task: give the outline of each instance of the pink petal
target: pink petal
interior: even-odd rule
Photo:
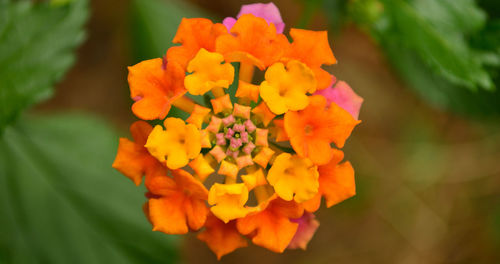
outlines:
[[[342,81],[338,81],[334,87],[331,86],[325,89],[317,91],[315,94],[323,95],[327,100],[328,104],[333,102],[335,103],[347,111],[356,119],[358,119],[361,106],[363,102],[363,98],[356,94],[346,82]]]
[[[228,126],[234,123],[235,121],[235,119],[233,115],[229,115],[228,117],[222,119],[222,122],[224,126]]]
[[[285,25],[281,17],[279,10],[274,3],[271,2],[266,4],[262,3],[258,3],[246,5],[242,5],[241,9],[237,16],[237,19],[244,14],[253,14],[254,16],[264,18],[268,23],[272,23],[275,25],[277,33],[279,34],[283,33]],[[234,18],[228,17],[223,20],[223,23],[229,31],[233,26],[236,21]]]
[[[255,145],[251,142],[250,142],[243,148],[243,152],[247,153],[245,154],[250,154],[253,150],[255,147]]]
[[[230,147],[234,149],[236,149],[242,146],[242,144],[243,144],[241,139],[231,138],[230,141]]]
[[[242,142],[245,143],[249,142],[248,141],[248,132],[241,132],[240,134]]]
[[[233,27],[237,20],[235,18],[231,17],[227,17],[223,20],[222,24],[229,30],[227,31],[230,31],[232,27]]]
[[[226,155],[229,156],[230,156],[236,159],[237,158],[239,154],[239,150],[233,151],[232,151],[229,149],[226,150]]]
[[[246,128],[246,130],[250,133],[252,133],[256,128],[256,127],[253,122],[249,119],[247,121],[246,120],[244,124]]]
[[[295,249],[300,248],[304,250],[306,249],[308,243],[312,238],[316,231],[319,226],[319,222],[315,219],[315,215],[309,212],[304,212],[303,216],[299,218],[295,219],[290,219],[290,221],[294,222],[299,224],[298,228],[294,236],[288,246],[289,249]]]
[[[237,132],[241,132],[240,133],[245,131],[245,125],[241,124],[236,124],[233,126],[233,130]]]
[[[223,133],[217,133],[216,136],[216,144],[222,146],[226,144],[226,140]]]
[[[234,136],[235,132],[232,128],[228,128],[228,132],[227,130],[225,137],[228,139],[230,139]]]

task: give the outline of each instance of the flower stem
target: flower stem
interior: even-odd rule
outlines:
[[[195,104],[191,99],[185,96],[181,96],[183,97],[180,97],[174,101],[173,100],[172,105],[188,113],[190,113],[194,110]]]
[[[236,179],[235,177],[227,176],[225,178],[225,184],[232,184],[236,183]]]
[[[270,196],[269,191],[268,193],[267,186],[265,185],[261,186],[258,186],[253,189],[254,193],[259,204],[260,204],[267,200]]]
[[[224,96],[225,94],[224,88],[220,87],[216,87],[212,89],[212,91],[213,95],[217,98]]]
[[[242,62],[241,64],[240,62],[239,75],[239,80],[241,80],[250,83],[252,82],[254,71],[255,67],[251,64]]]

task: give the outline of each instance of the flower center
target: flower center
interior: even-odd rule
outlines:
[[[249,119],[242,118],[240,117],[236,117],[231,114],[224,118],[222,118],[222,128],[219,132],[215,134],[215,145],[219,146],[225,150],[226,155],[234,158],[235,159],[240,156],[245,155],[250,155],[255,148],[255,133],[256,127],[254,123]]]
[[[312,126],[308,124],[308,126],[307,124],[304,128],[304,131],[307,136],[311,135],[313,131],[313,127]]]

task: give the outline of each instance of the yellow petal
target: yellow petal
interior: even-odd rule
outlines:
[[[162,162],[166,161],[167,165],[170,169],[177,169],[187,165],[190,159],[194,158],[201,152],[201,136],[199,130],[192,124],[186,124],[182,119],[176,118],[167,118],[164,123],[165,131],[161,126],[157,125],[149,135],[145,146],[151,155],[155,157]]]
[[[214,88],[219,87],[228,88],[233,81],[234,77],[234,69],[232,65],[228,63],[224,63],[224,58],[221,54],[214,52],[210,52],[202,48],[198,52],[194,58],[189,63],[187,69],[191,74],[186,76],[184,80],[184,84],[189,93],[196,95],[202,95]]]
[[[278,196],[287,201],[294,200],[299,203],[306,201],[314,197],[314,195],[318,192],[319,184],[318,177],[319,179],[319,174],[317,168],[309,159],[300,157],[296,155],[292,155],[288,153],[281,153],[275,160],[268,174],[267,178],[269,182],[274,188],[275,191]]]
[[[295,60],[292,60],[287,63],[285,70],[285,65],[282,63],[275,63],[269,67],[265,74],[265,81],[260,84],[260,95],[271,111],[276,114],[282,114],[289,110],[299,110],[303,109],[307,106],[308,102],[306,94],[315,92],[316,86],[316,80],[313,71],[306,66],[305,64]]]
[[[208,202],[210,205],[214,205],[210,209],[215,216],[223,221],[227,223],[231,220],[243,217],[247,215],[249,211],[244,206],[248,199],[248,190],[244,183],[234,184],[223,184],[215,183],[211,188],[209,192]]]

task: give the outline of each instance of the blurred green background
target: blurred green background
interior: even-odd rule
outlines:
[[[347,81],[365,101],[360,114],[363,123],[356,129],[345,148],[346,158],[351,161],[356,171],[357,195],[335,207],[319,210],[318,215],[321,226],[306,251],[287,251],[282,255],[254,246],[238,250],[222,259],[224,263],[496,263],[500,260],[500,4],[495,0],[276,0],[287,26],[329,31],[330,41],[339,64],[327,68],[339,79]],[[203,0],[91,0],[24,1],[0,0],[0,263],[216,263],[216,257],[194,235],[170,236],[152,231],[141,209],[144,191],[111,168],[119,136],[128,136],[127,128],[135,119],[130,110],[126,67],[145,59],[163,56],[182,17],[208,17],[218,21],[237,14],[240,6],[251,1]]]

